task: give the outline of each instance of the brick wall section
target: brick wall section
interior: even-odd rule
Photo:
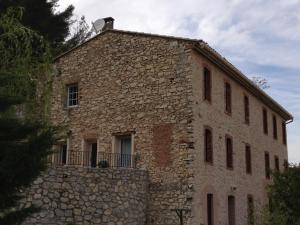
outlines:
[[[172,124],[164,124],[162,125],[157,125],[153,127],[153,138],[152,140],[153,144],[152,148],[154,149],[154,156],[156,164],[159,167],[164,167],[168,166],[172,163],[171,158],[171,150],[172,138],[171,140],[173,128],[172,130]]]
[[[146,223],[146,216],[148,189],[149,183],[147,171],[126,169],[121,170],[113,169],[94,169],[70,167],[57,167],[55,168],[50,168],[34,181],[32,186],[26,194],[26,198],[23,199],[22,203],[28,206],[32,204],[43,207],[40,213],[35,214],[26,220],[23,225],[41,224],[46,225],[65,225],[70,223],[78,225],[88,224],[107,225],[142,225]]]
[[[274,155],[278,155],[280,162],[280,168],[282,171],[284,159],[287,159],[287,149],[280,138],[274,140],[272,132],[272,113],[276,115],[278,121],[284,121],[281,117],[275,113],[255,97],[250,94],[242,87],[231,79],[208,60],[196,53],[193,53],[193,84],[194,98],[193,102],[194,112],[195,161],[194,162],[195,186],[193,214],[194,224],[206,224],[206,193],[214,193],[215,224],[223,225],[227,224],[227,201],[228,195],[234,195],[236,203],[236,224],[242,225],[246,224],[247,214],[247,194],[253,195],[256,211],[266,202],[266,185],[270,182],[265,179],[264,156],[265,151],[270,152],[270,159],[271,169],[274,169]],[[204,126],[208,126],[212,128],[213,136],[213,164],[205,163],[203,151],[204,147],[203,138]],[[203,100],[203,72],[204,64],[211,69],[212,79],[212,103]],[[231,136],[233,141],[233,170],[226,169],[226,162],[225,135]],[[224,85],[225,80],[231,84],[232,94],[232,111],[231,115],[225,114]],[[252,171],[252,175],[246,174],[245,149],[246,144],[251,145]],[[249,95],[250,111],[250,126],[244,122],[244,104],[243,102],[244,94]],[[266,107],[268,111],[268,117],[269,135],[263,134],[262,113],[262,107]],[[278,137],[281,137],[280,127],[278,125]]]
[[[191,101],[192,96],[190,56],[191,49],[186,47],[187,42],[171,39],[130,34],[122,34],[111,32],[107,32],[59,59],[56,63],[62,74],[54,79],[51,112],[53,124],[66,124],[71,131],[70,140],[70,150],[83,151],[84,139],[88,134],[93,134],[93,139],[97,139],[99,151],[112,152],[112,138],[115,133],[121,134],[131,132],[134,137],[134,153],[139,156],[138,167],[149,171],[150,184],[159,184],[161,191],[156,194],[150,195],[149,218],[153,221],[152,225],[162,225],[173,224],[179,220],[176,214],[170,210],[174,208],[190,208],[191,202],[187,196],[186,187],[191,178],[191,168],[187,161],[193,150],[189,144],[192,140],[192,120],[193,114]],[[65,84],[78,82],[79,88],[79,106],[65,110],[63,102],[65,94]],[[174,185],[178,186],[172,190],[165,188]],[[163,134],[167,139],[155,138]],[[163,166],[157,164],[163,162]],[[163,128],[161,132],[158,127]],[[186,143],[182,143],[183,138]]]

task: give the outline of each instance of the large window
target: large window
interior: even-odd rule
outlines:
[[[78,84],[76,83],[77,84],[73,84],[67,85],[67,106],[69,107],[78,105]]]
[[[128,135],[119,135],[115,136],[115,147],[113,157],[114,158],[113,162],[115,167],[132,167],[133,162],[132,161],[132,135],[130,134]]]
[[[249,97],[245,95],[244,98],[244,119],[246,124],[249,124],[250,122],[250,118],[249,103]]]
[[[265,134],[268,134],[268,118],[267,111],[264,107],[262,113],[263,111],[263,130]]]
[[[245,149],[245,153],[246,167],[246,172],[247,174],[251,174],[252,173],[252,169],[251,156],[251,149],[249,145],[246,145]]]
[[[210,128],[205,128],[204,135],[204,146],[205,150],[204,148],[205,156],[205,161],[211,163],[213,162],[213,149],[212,136],[212,132]]]
[[[276,139],[277,139],[277,120],[275,115],[273,115],[273,138]]]
[[[265,152],[265,175],[267,179],[270,179],[270,160],[269,153],[267,152]]]
[[[213,201],[213,194],[207,194],[207,225],[214,225],[214,216]]]
[[[279,161],[279,160],[278,156],[274,156],[274,158],[275,170],[278,171],[280,170]]]
[[[226,136],[226,164],[228,169],[233,169],[233,147],[232,138],[228,136]]]
[[[66,165],[67,163],[67,145],[65,144],[61,144],[63,145],[59,145],[58,150],[54,155],[54,163],[58,165]]]
[[[204,99],[210,102],[211,100],[211,73],[209,69],[205,67],[204,68],[204,81],[203,79],[204,85]]]
[[[225,112],[229,114],[231,114],[232,110],[231,92],[231,85],[227,82],[225,82]]]

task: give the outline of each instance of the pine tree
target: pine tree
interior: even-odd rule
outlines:
[[[63,11],[58,11],[58,0],[0,0],[0,14],[2,14],[7,8],[12,7],[21,7],[24,9],[23,16],[21,21],[23,25],[30,28],[35,31],[40,35],[44,37],[50,44],[52,51],[52,55],[57,55],[62,52],[67,50],[79,44],[84,40],[90,37],[91,33],[87,27],[83,16],[81,19],[74,19],[73,10],[74,12],[74,8],[71,4]],[[75,25],[75,33],[71,32],[72,25]]]
[[[45,111],[40,108],[47,94],[44,90],[37,91],[38,86],[48,86],[52,83],[49,77],[49,57],[47,44],[41,37],[31,30],[22,25],[19,21],[23,10],[17,9],[9,9],[7,13],[2,13],[0,19],[0,54],[1,58],[0,63],[0,224],[19,224],[29,214],[36,211],[36,207],[22,208],[19,207],[20,192],[29,185],[42,171],[46,169],[46,160],[48,155],[55,140],[56,129],[48,125],[45,116]],[[33,113],[37,111],[41,113]]]

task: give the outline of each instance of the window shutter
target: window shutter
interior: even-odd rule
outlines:
[[[283,144],[287,145],[285,144],[287,144],[286,129],[286,123],[284,122],[282,122],[282,136]]]
[[[205,158],[206,162],[211,162],[212,164],[213,160],[213,150],[212,137],[212,133],[210,129],[205,129]]]
[[[244,96],[244,110],[245,116],[244,114],[245,118],[245,123],[248,124],[250,123],[250,119],[249,104],[249,100],[248,96]]]
[[[204,69],[204,99],[210,101],[211,101],[211,74],[209,69],[205,68]]]
[[[249,145],[246,145],[246,172],[247,174],[251,174],[252,172],[251,157],[251,149]]]
[[[225,109],[227,113],[231,113],[231,87],[229,83],[225,82]]]
[[[275,115],[273,115],[273,138],[276,139],[277,139],[277,120]]]
[[[267,116],[268,118],[267,114],[267,110],[263,108],[263,130],[265,134],[268,134],[268,119]]]
[[[270,179],[270,162],[269,153],[267,152],[265,152],[265,174],[267,179]]]
[[[232,140],[231,138],[227,137],[226,140],[226,147],[227,163],[227,168],[228,168],[232,169],[233,167],[233,155]]]

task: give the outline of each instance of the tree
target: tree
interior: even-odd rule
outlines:
[[[269,203],[267,205],[258,207],[255,214],[254,223],[248,223],[248,225],[267,225],[265,224],[274,225],[300,225],[300,164],[298,165],[289,165],[287,169],[281,172],[277,171],[272,173],[273,181],[268,190]]]
[[[18,205],[21,190],[29,186],[32,181],[46,168],[46,159],[56,138],[56,129],[47,124],[45,110],[41,110],[41,105],[47,97],[47,91],[37,88],[43,86],[47,87],[51,85],[51,80],[49,76],[49,55],[48,46],[41,36],[21,24],[20,19],[23,11],[19,9],[8,9],[7,13],[1,14],[0,21],[0,54],[1,58],[0,65],[0,167],[0,224],[18,224],[27,216],[31,213],[36,211],[36,207],[20,208]],[[22,117],[16,113],[20,106],[22,106]],[[41,113],[34,113],[37,111]]]
[[[71,4],[62,12],[57,11],[58,5],[58,0],[0,0],[0,14],[2,14],[7,8],[12,7],[20,7],[24,8],[24,13],[21,22],[24,26],[28,27],[35,31],[40,35],[44,37],[50,44],[52,51],[53,55],[56,55],[73,47],[79,44],[84,40],[90,36],[90,31],[86,29],[84,17],[79,20],[77,19],[73,19],[74,15],[73,14],[74,8]],[[75,33],[71,34],[71,29],[72,25],[78,23],[78,28]]]
[[[259,76],[255,76],[257,77],[252,77],[252,81],[255,85],[264,90],[265,89],[271,88],[270,87],[268,84],[268,83],[267,79],[264,78]]]
[[[273,183],[270,187],[269,194],[269,202],[270,214],[269,218],[270,224],[275,225],[300,225],[300,165],[290,165],[288,169],[281,173],[276,171],[273,175]]]

